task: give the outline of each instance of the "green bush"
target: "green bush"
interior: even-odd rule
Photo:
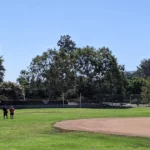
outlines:
[[[69,99],[70,98],[76,98],[76,91],[75,93],[74,89],[69,89],[65,94],[65,98]]]
[[[8,101],[9,99],[9,98],[3,95],[0,95],[0,101]]]

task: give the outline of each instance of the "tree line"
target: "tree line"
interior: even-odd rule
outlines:
[[[13,100],[23,99],[24,97],[24,90],[20,84],[14,83],[9,81],[7,82],[5,81],[4,83],[4,75],[6,70],[3,64],[4,60],[2,56],[0,58],[0,105],[2,101]]]
[[[150,59],[146,59],[142,60],[140,65],[139,65],[134,73],[127,72],[124,65],[118,64],[117,58],[113,55],[111,50],[106,47],[97,48],[90,46],[81,47],[77,47],[75,42],[71,38],[69,35],[61,36],[57,44],[58,49],[49,49],[41,54],[34,57],[29,65],[26,69],[21,71],[17,81],[19,84],[20,94],[17,98],[24,94],[26,98],[31,99],[48,98],[49,100],[53,99],[57,99],[61,97],[64,92],[66,98],[74,98],[82,93],[83,97],[88,97],[89,99],[98,98],[109,95],[114,96],[118,95],[122,97],[126,95],[137,94],[141,96],[143,102],[149,102],[150,100],[148,96],[150,92]],[[4,85],[3,79],[4,73],[3,60],[1,56],[0,66],[1,68],[0,76],[1,78],[1,85]],[[5,91],[7,97],[11,97],[8,91]],[[0,93],[1,94],[5,92]]]

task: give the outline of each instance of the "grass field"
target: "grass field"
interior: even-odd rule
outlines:
[[[15,119],[13,120],[7,119],[9,120],[3,120],[1,112],[0,127],[0,150],[109,150],[150,150],[150,139],[148,138],[127,137],[106,135],[97,133],[77,132],[59,132],[53,128],[53,123],[64,120],[84,118],[117,117],[146,117],[150,116],[150,108],[134,108],[132,109],[36,109],[20,110],[16,110],[15,115]]]

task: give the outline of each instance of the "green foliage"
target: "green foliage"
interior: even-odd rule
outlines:
[[[2,56],[0,56],[0,84],[2,82],[4,77],[5,69],[3,65],[4,60]]]
[[[133,78],[128,80],[127,94],[141,94],[142,90],[142,87],[146,84],[146,80],[142,78],[140,78],[136,77],[138,78]]]
[[[58,50],[50,49],[45,52],[39,56],[39,55],[32,59],[30,65],[27,70],[22,70],[20,76],[17,81],[25,88],[26,97],[30,97],[31,91],[35,93],[35,91],[43,91],[44,95],[50,98],[55,97],[59,97],[63,93],[69,94],[67,90],[76,88],[77,96],[80,92],[84,96],[89,97],[93,97],[93,96],[101,93],[104,94],[121,94],[121,95],[125,94],[126,90],[127,83],[125,75],[125,71],[124,66],[119,65],[116,58],[112,54],[109,48],[104,47],[97,49],[93,47],[88,46],[81,48],[77,48],[75,42],[72,41],[70,35],[63,35],[60,39],[57,44],[58,44],[59,48]],[[39,98],[41,95],[39,92]]]
[[[150,78],[149,77],[146,81],[146,83],[142,88],[142,93],[141,94],[142,98],[142,102],[145,103],[150,104]]]
[[[0,101],[8,101],[9,100],[8,97],[4,96],[5,95],[0,95]]]
[[[77,93],[76,93],[75,89],[69,89],[65,94],[65,98],[69,99],[70,98],[76,98],[77,97]]]
[[[124,74],[124,67],[119,65],[118,64],[116,58],[114,57],[109,49],[104,47],[97,50],[92,47],[86,46],[88,47],[86,47],[82,49],[78,49],[78,57],[76,66],[79,76],[80,74],[79,83],[79,88],[80,92],[88,96],[100,93],[105,94],[105,93],[110,94],[123,94],[127,82]]]
[[[58,40],[57,47],[58,45],[60,49],[63,50],[64,50],[65,53],[69,53],[75,50],[76,49],[76,45],[74,41],[72,41],[70,36],[68,35],[63,35],[65,36],[61,36],[59,42]]]
[[[145,59],[141,61],[141,63],[138,68],[136,74],[141,77],[147,78],[150,77],[150,59]]]
[[[0,95],[2,95],[8,98],[9,99],[14,100],[23,99],[24,97],[24,92],[23,88],[19,85],[15,83],[11,82],[4,82],[0,83]]]

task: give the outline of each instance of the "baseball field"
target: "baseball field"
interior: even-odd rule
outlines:
[[[24,109],[16,110],[15,113],[14,119],[3,119],[2,111],[0,117],[0,150],[109,150],[150,150],[150,137],[147,135],[146,137],[138,135],[124,135],[118,134],[113,135],[109,132],[105,133],[99,131],[98,133],[94,132],[88,132],[88,130],[79,131],[77,130],[72,131],[62,130],[57,129],[53,126],[57,123],[67,120],[73,120],[82,119],[86,120],[89,118],[97,118],[101,120],[108,120],[105,122],[103,122],[102,127],[106,126],[115,129],[121,126],[126,130],[132,127],[134,131],[139,130],[136,126],[140,123],[143,127],[143,132],[148,133],[149,131],[147,127],[149,125],[148,121],[150,116],[150,108],[134,108],[130,109]],[[101,124],[98,122],[91,122],[95,125],[90,125],[91,124],[87,122],[81,123],[81,125],[86,127],[89,125],[94,130],[96,125],[100,128]],[[123,126],[124,122],[122,125],[117,124],[121,121],[114,122],[115,124],[110,121],[114,119],[116,120],[117,118],[122,120],[126,119],[130,121]],[[139,123],[136,125],[137,120],[134,118],[138,118]],[[144,118],[146,120],[141,120]]]

